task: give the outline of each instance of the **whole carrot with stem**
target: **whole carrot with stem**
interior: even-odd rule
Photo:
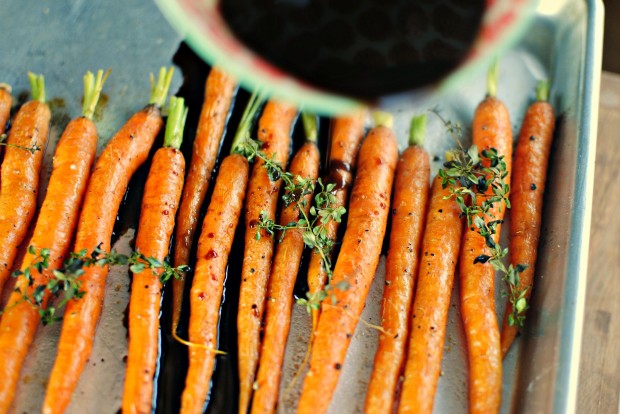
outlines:
[[[416,282],[416,276],[420,259],[420,247],[424,225],[428,197],[430,176],[430,163],[428,154],[423,148],[426,126],[426,114],[412,119],[410,133],[409,147],[402,154],[396,170],[392,206],[392,220],[389,249],[387,257],[385,286],[382,305],[382,326],[385,331],[379,334],[379,342],[365,403],[365,413],[391,413],[400,374],[403,366],[407,338],[410,309]]]
[[[359,319],[378,264],[382,244],[386,229],[394,172],[398,159],[398,150],[395,135],[391,128],[391,117],[385,117],[384,121],[369,132],[360,149],[358,160],[358,169],[351,195],[348,213],[347,228],[330,285],[331,298],[327,297],[322,303],[322,310],[312,346],[309,371],[305,378],[298,408],[298,414],[317,414],[326,412],[334,392],[351,338]]]
[[[35,215],[39,182],[39,176],[48,135],[51,115],[49,107],[45,102],[45,86],[43,76],[29,73],[33,99],[22,106],[16,115],[7,139],[7,146],[0,174],[0,246],[0,293],[9,276],[19,247],[25,236],[32,219]]]
[[[338,118],[333,121],[329,156],[328,175],[324,181],[328,184],[335,184],[335,194],[336,200],[335,207],[343,207],[347,204],[350,187],[353,181],[353,173],[355,169],[358,151],[364,134],[366,111],[360,111],[350,116]],[[328,279],[328,272],[332,269],[326,269],[321,255],[313,250],[311,254],[307,277],[310,297],[318,294],[323,290]],[[340,222],[333,220],[326,224],[327,237],[335,242]],[[316,328],[321,307],[314,307],[312,313],[313,332]]]
[[[282,180],[270,175],[263,159],[258,159],[254,165],[248,186],[245,213],[246,234],[241,279],[239,306],[237,318],[238,340],[238,364],[240,387],[239,414],[247,414],[260,352],[260,334],[273,252],[274,239],[261,230],[261,237],[256,237],[256,227],[261,219],[274,219]],[[261,149],[266,157],[283,167],[287,164],[290,148],[290,137],[297,111],[295,107],[279,102],[271,101],[266,104],[258,125],[258,139],[261,143]]]
[[[499,329],[495,309],[495,271],[491,263],[483,263],[477,260],[481,255],[491,255],[491,248],[483,237],[473,226],[464,233],[460,258],[461,308],[468,350],[469,372],[469,401],[471,413],[493,413],[499,411],[501,399],[501,385],[502,373]],[[512,130],[508,111],[505,105],[496,97],[497,85],[497,63],[489,71],[487,96],[478,106],[474,115],[472,131],[474,145],[482,152],[493,149],[504,158],[507,173],[503,181],[509,187],[512,155]],[[502,220],[507,206],[503,201],[494,204],[482,218],[486,224],[493,221]],[[477,203],[481,204],[486,198],[494,195],[493,186],[488,186],[484,196],[477,197]],[[491,237],[497,244],[499,239],[501,224],[497,224],[495,233]],[[483,159],[483,164],[487,164],[489,160]]]
[[[232,146],[232,153],[223,160],[220,166],[213,193],[202,227],[198,244],[197,261],[190,294],[189,349],[189,366],[184,389],[181,400],[181,413],[192,413],[201,414],[209,392],[212,373],[214,368],[220,307],[229,255],[242,210],[248,182],[249,166],[247,159],[237,152],[241,144],[249,135],[256,115],[262,102],[253,94],[245,110]]]
[[[416,291],[411,311],[408,352],[405,364],[404,376],[398,409],[399,414],[412,413],[432,413],[435,393],[440,372],[450,301],[463,229],[463,222],[460,216],[461,210],[453,198],[448,188],[443,189],[441,177],[436,177],[433,182],[421,250],[421,254]]]
[[[515,285],[508,293],[511,297],[504,316],[501,338],[501,348],[503,357],[507,354],[522,324],[531,293],[533,283],[542,216],[543,198],[548,164],[555,123],[554,109],[548,101],[549,81],[540,81],[537,87],[537,101],[530,106],[525,116],[519,137],[515,156],[510,200],[511,204],[510,241],[511,263],[515,266],[525,267]]]
[[[12,104],[12,100],[11,89],[10,85],[4,83],[0,83],[0,135],[4,134],[10,117],[10,113]]]
[[[130,179],[139,166],[145,162],[155,139],[163,125],[160,109],[165,103],[173,72],[172,68],[168,70],[162,67],[156,84],[154,81],[149,105],[132,116],[110,141],[97,161],[88,186],[78,224],[74,247],[75,253],[84,250],[92,253],[97,247],[105,252],[110,252],[111,237],[118,209],[124,196]],[[92,349],[96,328],[101,312],[108,267],[93,266],[85,269],[78,280],[84,293],[82,299],[74,299],[68,302],[65,311],[56,360],[48,384],[42,413],[48,414],[64,412],[69,403],[73,391]]]
[[[183,138],[183,132],[187,111],[182,98],[171,97],[163,147],[158,149],[153,158],[147,180],[145,184],[135,249],[145,256],[163,262],[168,254],[170,241],[175,224],[175,219],[182,191],[185,174],[185,160],[180,148]],[[152,409],[154,378],[159,350],[159,323],[161,292],[165,280],[161,279],[163,272],[161,268],[156,271],[138,265],[131,268],[133,274],[129,307],[129,340],[122,408],[124,414],[150,414]]]
[[[251,410],[253,414],[274,412],[278,399],[280,380],[286,344],[290,326],[293,301],[293,292],[304,248],[304,229],[296,226],[300,219],[307,223],[313,195],[310,190],[303,196],[303,190],[296,189],[286,193],[285,199],[297,201],[282,206],[279,222],[282,227],[292,227],[284,231],[276,247],[269,283],[265,320],[265,328],[258,369],[256,385]],[[316,118],[312,118],[309,114],[303,114],[305,120],[309,118],[315,121],[304,122],[304,125],[313,124],[307,130],[307,141],[297,152],[290,165],[289,172],[293,177],[300,177],[304,180],[310,180],[312,189],[318,177],[320,156],[317,146]]]
[[[39,309],[46,308],[50,295],[50,290],[43,290],[40,298],[35,298],[35,293],[46,287],[52,277],[52,272],[61,267],[70,245],[77,222],[79,210],[96,153],[98,136],[96,127],[92,119],[107,74],[100,70],[96,77],[89,71],[84,77],[84,100],[82,116],[74,119],[68,124],[59,141],[54,156],[52,172],[45,197],[30,242],[31,247],[23,259],[15,290],[11,295],[2,316],[0,324],[0,374],[4,380],[0,382],[0,413],[7,413],[14,396],[20,371],[36,332],[41,316]],[[32,267],[42,249],[46,249],[49,260],[48,266],[41,272]],[[23,274],[28,268],[31,276]]]
[[[235,80],[215,66],[209,74],[206,81],[204,96],[204,100],[192,149],[192,156],[179,210],[175,233],[174,266],[188,265],[200,213],[215,164],[237,88]],[[182,306],[185,283],[185,278],[173,280],[172,332],[176,334]]]

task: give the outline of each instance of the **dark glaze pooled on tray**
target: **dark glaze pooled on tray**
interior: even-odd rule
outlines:
[[[485,0],[440,0],[436,1],[414,0],[221,0],[220,11],[232,31],[240,40],[276,66],[306,82],[323,89],[366,99],[373,99],[387,94],[405,91],[434,83],[452,70],[464,59],[479,31],[485,6]]]

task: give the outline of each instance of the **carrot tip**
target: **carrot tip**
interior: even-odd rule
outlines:
[[[43,75],[38,75],[28,71],[28,75],[31,87],[32,96],[33,100],[45,103],[45,84]]]
[[[179,149],[183,140],[183,132],[188,110],[185,106],[183,98],[173,96],[170,98],[169,113],[166,125],[164,143],[164,147]]]
[[[381,127],[392,128],[394,120],[393,115],[387,112],[381,111],[374,111],[373,114],[373,120],[376,128],[377,127]]]
[[[5,90],[9,93],[13,92],[12,91],[12,87],[9,84],[5,83],[0,83],[0,89],[4,89]]]
[[[189,347],[193,347],[203,349],[215,353],[213,354],[222,355],[227,355],[227,353],[223,351],[209,347],[205,345],[184,340],[184,339],[180,338],[176,332],[176,330],[173,330],[172,333],[173,338],[180,343]]]
[[[83,79],[84,83],[84,93],[82,115],[88,119],[92,119],[104,84],[112,69],[108,69],[104,74],[103,70],[98,70],[96,78],[93,73],[88,70]]]
[[[165,105],[165,103],[171,82],[174,71],[173,67],[166,69],[165,67],[161,67],[156,83],[152,72],[150,76],[151,84],[151,95],[149,103],[161,108]]]
[[[424,114],[412,118],[410,127],[410,131],[409,146],[423,146],[425,141],[426,133],[427,120],[427,116]]]

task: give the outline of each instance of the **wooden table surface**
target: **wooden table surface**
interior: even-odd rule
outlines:
[[[601,86],[598,139],[596,157],[595,179],[586,302],[580,370],[577,413],[620,413],[619,405],[620,393],[620,215],[615,214],[620,206],[620,180],[617,176],[620,164],[620,91],[620,75],[604,71]]]

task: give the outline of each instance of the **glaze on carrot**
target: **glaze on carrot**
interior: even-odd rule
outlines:
[[[143,109],[132,116],[118,132],[113,136],[97,161],[88,185],[78,224],[74,248],[77,253],[83,249],[90,253],[97,247],[106,252],[110,251],[111,238],[117,212],[124,196],[130,179],[139,166],[145,162],[155,139],[163,125],[160,109],[165,102],[173,71],[162,68],[157,84],[153,89],[149,104]],[[48,384],[43,409],[44,414],[62,413],[68,405],[81,373],[91,353],[97,323],[101,313],[106,278],[108,273],[108,267],[93,266],[85,269],[85,273],[79,277],[81,288],[85,293],[81,299],[75,299],[68,302],[65,311],[56,360]]]
[[[274,240],[262,229],[260,239],[255,238],[260,215],[265,212],[272,221],[275,217],[281,183],[281,179],[271,182],[263,160],[257,158],[248,186],[245,213],[246,232],[237,323],[238,337],[238,364],[240,387],[239,414],[247,414],[260,352],[260,334],[273,252]],[[259,121],[258,132],[258,140],[262,143],[261,150],[268,158],[272,158],[284,168],[287,164],[290,148],[290,136],[298,110],[287,104],[271,101],[267,103]]]
[[[201,210],[224,134],[228,118],[237,89],[235,80],[218,68],[213,68],[207,78],[205,86],[204,101],[198,124],[196,135],[193,143],[192,156],[185,185],[183,191],[175,233],[174,266],[188,265]],[[181,312],[185,282],[185,278],[173,280],[172,330],[176,332]]]
[[[463,229],[463,222],[460,217],[460,208],[450,195],[450,189],[442,189],[442,180],[436,176],[433,183],[422,244],[416,292],[411,311],[408,352],[405,364],[404,376],[398,408],[398,414],[412,413],[427,414],[432,413],[435,394],[440,371],[451,295]]]
[[[4,134],[10,117],[10,113],[12,105],[12,101],[11,88],[8,84],[0,83],[0,135]]]
[[[428,198],[430,175],[430,163],[428,154],[423,147],[426,125],[426,115],[412,119],[410,145],[403,153],[399,161],[395,174],[394,193],[391,210],[392,220],[389,247],[386,264],[386,275],[382,306],[382,321],[381,325],[386,332],[379,335],[379,343],[367,392],[365,406],[365,413],[391,413],[400,374],[402,370],[408,333],[409,312],[413,296],[420,257],[420,247]]]
[[[22,293],[31,297],[37,287],[46,285],[52,276],[52,271],[61,267],[70,245],[77,222],[79,210],[96,153],[98,136],[96,127],[91,119],[105,79],[103,71],[99,71],[97,79],[89,71],[84,78],[85,92],[83,115],[73,120],[68,124],[59,141],[55,151],[52,171],[47,190],[30,242],[37,254],[26,253],[20,267],[22,271],[27,270],[42,248],[49,249],[49,267],[40,273],[35,268],[31,269],[32,286],[28,286],[28,279],[23,275],[18,278],[15,287],[20,290],[12,292],[0,322],[0,375],[3,379],[0,383],[0,413],[7,413],[15,395],[15,391],[22,366],[34,337],[41,318],[37,308],[32,304],[23,301]],[[50,296],[49,291],[45,290],[43,296],[41,306],[45,308]]]
[[[266,307],[264,336],[261,351],[255,391],[253,397],[251,410],[253,414],[274,412],[278,399],[280,380],[286,344],[290,326],[293,301],[293,292],[304,248],[303,229],[288,229],[284,234],[282,240],[277,243],[270,277]],[[318,178],[320,155],[315,141],[307,141],[300,149],[292,160],[289,171],[294,177],[298,176],[314,181]],[[290,223],[297,222],[301,216],[296,203],[292,203],[282,209],[280,216],[280,224],[284,226]],[[305,212],[307,217],[312,203],[312,193],[304,197],[306,201]]]
[[[470,413],[494,413],[499,411],[501,400],[501,386],[502,372],[499,329],[495,309],[495,271],[490,263],[475,263],[475,259],[481,254],[490,255],[490,249],[485,243],[485,238],[481,236],[475,226],[464,231],[460,261],[461,303],[462,315],[468,350],[469,372],[469,403]],[[490,72],[489,95],[480,103],[475,112],[472,126],[473,142],[480,152],[494,147],[506,163],[507,171],[511,172],[512,148],[512,130],[508,111],[505,105],[495,96],[497,78],[495,65]],[[501,202],[495,204],[484,218],[485,222],[502,219],[507,207]],[[498,243],[500,234],[499,225],[493,239]],[[510,186],[510,174],[503,179]],[[493,195],[492,185],[485,194]],[[478,203],[482,203],[484,197],[477,197]]]
[[[533,283],[542,217],[543,198],[549,158],[555,123],[555,116],[553,108],[548,101],[549,82],[540,82],[537,89],[537,102],[531,105],[526,113],[520,133],[515,156],[511,192],[510,253],[513,266],[520,264],[528,266],[520,275],[518,290],[527,289],[525,299],[529,302]],[[513,305],[509,302],[505,313],[501,335],[501,347],[503,357],[507,354],[518,332],[518,325],[510,326],[508,317],[513,311]]]
[[[49,130],[49,126],[51,115],[49,107],[45,102],[45,88],[43,76],[29,73],[33,99],[22,106],[15,117],[7,139],[7,144],[0,174],[0,247],[0,293],[9,276],[19,247],[23,240],[36,211],[40,172]]]
[[[325,179],[326,184],[332,183],[336,185],[336,201],[334,208],[346,206],[356,164],[358,151],[364,134],[366,111],[361,111],[353,115],[346,117],[337,118],[333,121],[329,157],[328,175]],[[327,280],[327,274],[323,266],[321,255],[313,250],[309,264],[307,277],[310,294],[315,294],[323,289]],[[336,239],[340,223],[332,219],[326,226],[328,238],[332,240]],[[312,309],[313,328],[316,328],[320,309]]]
[[[153,158],[148,176],[145,184],[135,245],[136,250],[145,256],[163,262],[168,254],[177,211],[182,192],[185,173],[185,160],[180,148],[183,138],[183,130],[187,112],[182,98],[171,97],[163,148],[158,149]],[[160,310],[162,283],[160,277],[164,269],[160,268],[155,272],[148,267],[138,273],[133,273],[129,306],[129,340],[122,408],[124,414],[150,414],[152,410],[154,379],[159,351]]]
[[[326,412],[334,392],[351,338],[362,312],[368,292],[376,270],[386,229],[394,172],[398,159],[398,150],[394,132],[386,126],[379,126],[371,130],[361,146],[358,159],[358,168],[349,203],[347,228],[333,274],[331,285],[336,287],[329,293],[335,295],[335,302],[328,296],[322,303],[322,309],[312,346],[309,371],[305,378],[298,408],[299,414],[317,414]]]

